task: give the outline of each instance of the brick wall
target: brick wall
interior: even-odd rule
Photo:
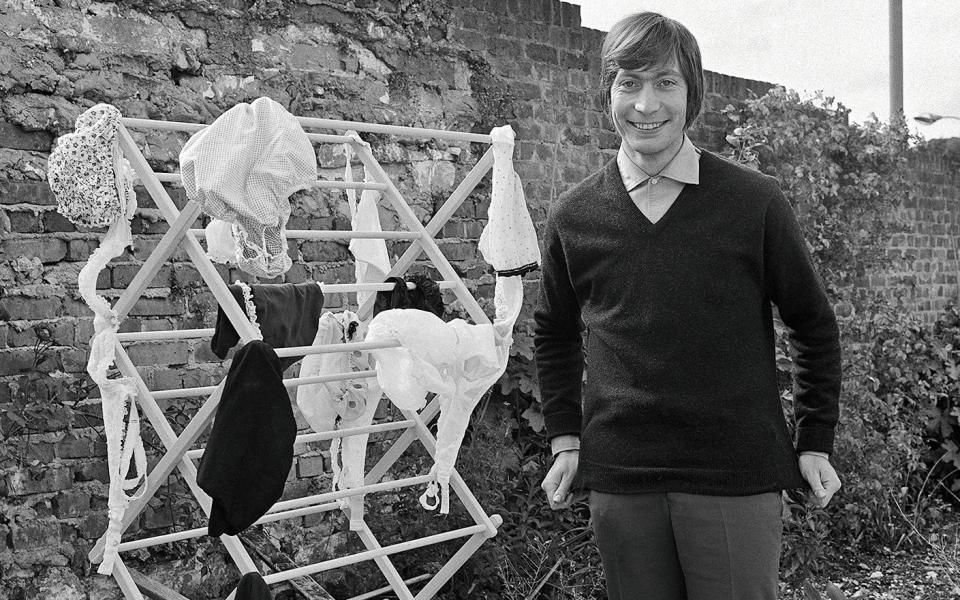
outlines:
[[[89,575],[86,553],[105,528],[106,463],[97,421],[99,406],[83,377],[93,319],[75,290],[77,274],[103,232],[75,227],[55,211],[56,202],[45,182],[46,158],[55,137],[71,130],[76,115],[97,102],[112,102],[127,116],[208,123],[233,104],[267,94],[300,115],[484,132],[507,122],[518,132],[515,159],[535,222],[542,223],[550,199],[613,156],[618,141],[600,107],[594,85],[602,33],[581,27],[578,7],[553,0],[456,0],[415,3],[355,1],[347,4],[327,1],[190,3],[133,1],[109,3],[0,0],[0,284],[4,293],[0,315],[0,439],[8,453],[0,457],[0,597],[114,598],[119,594],[111,580]],[[907,280],[917,311],[936,311],[956,290],[957,178],[952,171],[923,156],[915,167],[922,199],[905,209],[916,230],[892,241],[892,251],[909,250],[893,274],[876,276],[875,284],[895,286]],[[369,136],[376,155],[425,221],[478,159],[479,147]],[[216,304],[181,251],[159,273],[121,331],[212,326]],[[179,341],[132,345],[130,355],[152,390],[215,384],[226,372],[203,341]],[[487,181],[467,200],[441,234],[441,247],[488,307],[493,277],[475,249],[489,200]],[[133,246],[102,273],[97,285],[106,296],[116,298],[167,229],[148,196],[140,189]],[[690,135],[709,149],[721,149],[727,125],[718,110],[752,92],[763,94],[769,84],[708,72],[704,113]],[[351,282],[352,268],[343,243],[304,241],[291,245],[294,264],[284,281]],[[178,589],[195,597],[224,597],[231,576],[221,554],[174,548]],[[348,228],[345,196],[311,191],[294,197],[290,228]],[[329,460],[315,447],[299,458],[290,476],[287,497],[328,485]],[[174,171],[183,134],[135,134],[154,170]],[[134,529],[153,532],[189,525],[190,511],[176,502],[157,500]],[[280,533],[310,548],[310,532],[330,540],[331,524],[308,519]],[[339,148],[317,146],[322,175],[338,177],[346,162]],[[349,297],[328,298],[332,310],[349,305]],[[248,278],[236,270],[219,269],[224,279]],[[185,202],[181,189],[167,188],[179,207]],[[390,254],[400,254],[405,245],[391,242]],[[172,419],[186,418],[171,406]]]

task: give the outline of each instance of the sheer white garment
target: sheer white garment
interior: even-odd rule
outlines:
[[[513,167],[512,157],[515,135],[510,125],[491,129],[493,156],[491,202],[488,211],[488,221],[481,234],[478,247],[486,262],[492,266],[499,276],[521,275],[538,267],[540,262],[540,251],[535,229],[527,208],[521,181]]]
[[[313,184],[317,178],[316,156],[310,141],[296,119],[278,103],[265,96],[250,104],[240,103],[225,112],[210,125],[191,136],[180,152],[180,166],[183,185],[188,197],[200,203],[205,213],[234,224],[233,233],[238,243],[237,262],[241,269],[259,277],[273,278],[287,271],[292,264],[287,249],[285,227],[290,215],[289,194]]]
[[[143,493],[142,483],[145,483],[146,459],[140,432],[136,400],[137,390],[134,378],[126,377],[108,379],[107,374],[114,362],[119,324],[116,313],[106,299],[96,293],[96,282],[99,273],[113,257],[119,256],[132,241],[129,222],[136,208],[136,197],[131,195],[125,214],[110,227],[100,244],[80,271],[78,282],[79,293],[94,313],[94,334],[91,340],[87,371],[100,389],[110,477],[108,499],[108,528],[104,536],[105,546],[103,559],[97,570],[101,574],[110,575],[118,555],[123,515],[131,499]],[[132,459],[136,461],[136,477],[127,478]],[[129,422],[124,433],[124,420],[128,401],[130,406]],[[126,492],[138,486],[142,486],[129,497]]]
[[[221,219],[212,219],[205,229],[205,237],[207,249],[206,255],[214,262],[222,264],[236,264],[238,246],[232,231],[233,225],[230,223]]]
[[[384,239],[363,238],[352,238],[348,247],[355,259],[355,281],[359,283],[384,281],[390,269],[390,263],[385,241]],[[363,190],[358,205],[355,190],[346,189],[351,219],[351,227],[353,231],[382,231],[377,203],[382,193],[375,190]],[[344,181],[353,182],[351,162],[353,153],[350,144],[345,144],[346,164],[344,174]],[[357,305],[362,306],[368,297],[376,292],[360,291],[357,294]],[[355,131],[347,131],[346,135],[369,147],[368,143],[363,141]],[[364,171],[364,182],[370,182],[369,174]]]
[[[396,406],[404,410],[418,410],[425,405],[427,392],[438,394],[440,406],[435,464],[431,471],[434,478],[421,498],[421,503],[425,508],[434,509],[439,505],[441,514],[449,513],[449,482],[470,416],[482,397],[505,371],[512,342],[512,330],[521,309],[523,297],[522,276],[503,277],[497,276],[495,290],[495,319],[493,324],[473,325],[461,319],[446,322],[429,312],[413,309],[391,309],[379,313],[370,321],[365,341],[399,340],[401,347],[371,350],[377,370],[377,379],[384,392]]]
[[[298,386],[296,401],[300,411],[311,428],[317,432],[360,427],[371,424],[382,394],[380,386],[375,377],[348,381],[338,381]],[[332,439],[330,448],[334,490],[351,489],[364,484],[366,449],[369,433]],[[307,377],[370,369],[368,352],[357,351],[349,353],[340,352],[306,355],[302,361],[299,377]],[[325,312],[320,318],[313,346],[358,341],[363,339],[365,327],[351,310],[338,313]],[[363,522],[363,496],[356,496],[353,501],[341,500],[342,505],[350,505],[350,530],[360,530]],[[351,323],[356,323],[354,332],[351,336]]]
[[[130,223],[137,206],[132,171],[119,146],[120,113],[113,105],[99,104],[83,112],[77,119],[75,132],[61,137],[48,162],[48,179],[58,201],[58,210],[73,223],[95,227],[110,226],[78,275],[78,292],[94,314],[94,333],[91,339],[87,370],[100,391],[106,441],[109,478],[108,501],[108,528],[104,535],[105,550],[97,572],[110,575],[117,559],[124,513],[130,500],[143,492],[142,487],[129,498],[126,493],[145,481],[146,459],[141,438],[136,400],[137,388],[134,379],[127,377],[108,379],[108,372],[114,363],[119,323],[115,312],[108,301],[95,291],[99,273],[132,242]],[[132,460],[136,462],[136,477],[127,478]],[[124,421],[130,404],[129,421],[125,431]]]

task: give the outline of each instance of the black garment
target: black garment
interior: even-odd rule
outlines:
[[[387,309],[406,308],[424,310],[432,313],[441,318],[445,310],[442,297],[442,293],[437,282],[422,274],[415,274],[409,274],[402,278],[398,277],[388,277],[385,282],[394,283],[394,289],[387,292],[378,292],[374,303],[373,316]],[[412,290],[407,288],[407,283],[413,283],[416,287]]]
[[[259,573],[255,572],[249,572],[242,576],[236,588],[236,594],[233,600],[272,600],[273,596],[263,578]]]
[[[293,447],[297,428],[288,393],[283,384],[280,363],[275,351],[266,343],[256,340],[247,344],[236,353],[228,373],[215,420],[198,469],[198,485],[213,498],[208,533],[214,537],[224,533],[235,535],[263,516],[282,494],[293,460]]]
[[[263,335],[263,341],[273,348],[311,345],[317,331],[318,321],[323,309],[324,297],[320,286],[313,282],[297,284],[254,284],[249,286],[256,311],[257,322]],[[221,359],[226,357],[228,352],[239,340],[239,335],[221,308],[218,308],[216,327],[211,343],[211,350]],[[229,285],[229,289],[240,307],[246,311],[241,286]],[[290,357],[279,360],[283,371],[301,357]]]

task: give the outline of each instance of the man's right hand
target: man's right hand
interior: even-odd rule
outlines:
[[[551,467],[541,484],[541,488],[546,494],[551,509],[557,510],[569,508],[577,498],[570,490],[578,468],[579,450],[567,450],[557,454]]]

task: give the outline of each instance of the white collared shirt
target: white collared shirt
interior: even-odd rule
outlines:
[[[684,141],[678,153],[662,171],[653,177],[648,176],[625,154],[622,144],[617,156],[617,164],[625,187],[635,205],[652,224],[658,222],[672,205],[686,184],[699,184],[699,163],[700,151],[684,134]]]

